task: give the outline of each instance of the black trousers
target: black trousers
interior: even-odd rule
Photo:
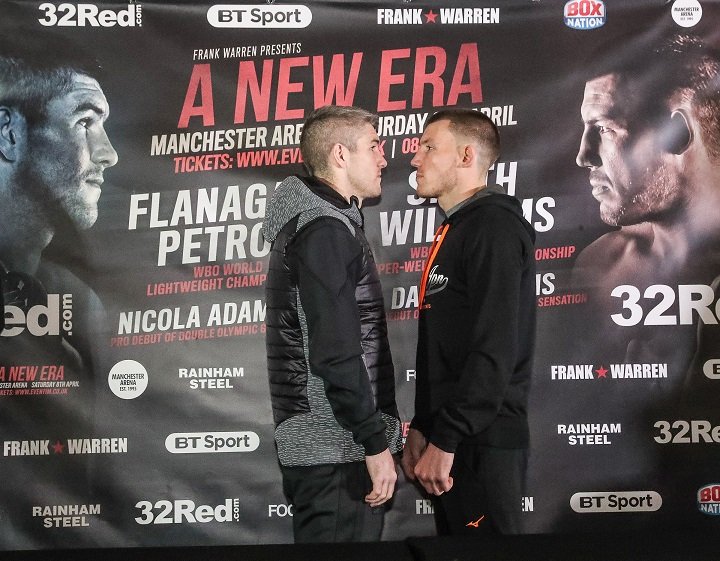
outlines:
[[[517,534],[522,533],[522,504],[528,455],[526,449],[503,449],[466,442],[462,442],[456,451],[451,472],[453,479],[453,489],[437,497],[434,505],[437,528],[440,535],[482,535],[490,533]]]
[[[364,502],[364,497],[372,490],[372,484],[364,461],[353,463],[295,467],[281,466],[284,492],[287,498],[293,505],[293,526],[295,543],[379,541],[383,526],[385,506],[372,508]]]

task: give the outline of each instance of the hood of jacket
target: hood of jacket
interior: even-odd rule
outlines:
[[[326,185],[313,178],[303,178],[296,176],[289,176],[278,186],[269,203],[262,229],[263,235],[268,242],[272,243],[286,224],[302,213],[321,208],[330,208],[343,215],[357,226],[362,226],[363,219],[355,198],[348,203],[338,194]]]
[[[463,206],[446,219],[450,223],[462,220],[467,214],[479,206],[490,205],[495,205],[499,206],[515,215],[528,233],[534,243],[536,236],[536,232],[529,222],[524,218],[521,203],[516,197],[505,194],[503,189],[498,186],[488,186],[482,193],[482,195]]]

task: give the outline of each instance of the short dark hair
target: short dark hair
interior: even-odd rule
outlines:
[[[497,160],[500,154],[500,138],[497,125],[487,116],[479,111],[461,108],[454,108],[440,110],[432,115],[428,120],[426,126],[438,121],[444,120],[449,121],[450,131],[455,135],[464,137],[482,146],[487,152],[491,164]]]
[[[16,31],[13,35],[14,39],[0,38],[0,104],[10,107],[20,112],[26,119],[30,125],[41,122],[45,119],[47,105],[50,100],[71,90],[73,75],[83,74],[99,80],[103,70],[97,59],[66,38],[44,33]]]
[[[692,108],[693,115],[700,125],[703,143],[713,161],[720,161],[720,52],[708,46],[696,35],[675,33],[661,38],[630,37],[625,41],[615,41],[611,47],[593,54],[595,61],[588,64],[588,80],[615,73],[619,78],[627,113],[651,125],[661,122],[667,115],[667,102],[675,95],[688,101]]]
[[[360,128],[365,124],[369,124],[377,130],[379,119],[377,115],[355,106],[344,106],[328,105],[317,109],[308,116],[303,126],[300,141],[300,150],[305,165],[311,175],[322,175],[328,172],[328,158],[333,146],[338,143],[345,145],[351,150],[355,150]]]

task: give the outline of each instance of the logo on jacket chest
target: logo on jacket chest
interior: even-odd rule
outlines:
[[[437,271],[439,265],[434,265],[430,271],[428,277],[426,288],[426,295],[437,293],[445,289],[449,281],[448,277]]]

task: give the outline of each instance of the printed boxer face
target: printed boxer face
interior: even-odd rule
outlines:
[[[592,195],[600,204],[600,214],[603,221],[612,226],[630,225],[654,219],[676,206],[682,199],[680,180],[663,159],[667,156],[661,145],[661,135],[650,126],[642,125],[636,115],[631,115],[623,93],[631,84],[621,85],[619,77],[613,73],[587,81],[581,111],[584,128],[576,161],[577,165],[588,168]]]
[[[94,79],[82,74],[75,74],[70,90],[50,100],[47,106],[45,120],[28,129],[27,155],[22,161],[20,173],[24,185],[51,213],[64,213],[79,229],[87,229],[95,223],[98,213],[97,205],[104,180],[104,170],[116,164],[118,157],[104,129],[104,124],[109,114],[108,102],[98,82]]]

